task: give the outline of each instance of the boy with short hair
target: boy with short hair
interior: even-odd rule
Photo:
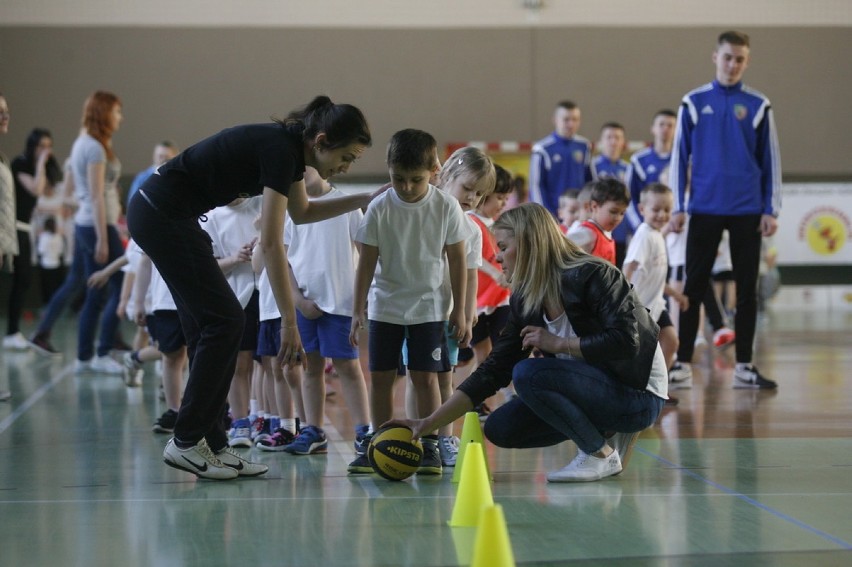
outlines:
[[[622,222],[626,210],[629,204],[629,196],[626,186],[619,180],[612,178],[606,178],[594,182],[591,189],[590,200],[590,217],[575,230],[569,232],[567,236],[576,244],[588,253],[602,258],[615,265],[616,259],[615,242],[612,237],[612,231]]]
[[[579,216],[581,205],[579,201],[579,191],[575,189],[568,189],[559,197],[559,207],[557,214],[563,234],[567,233]]]
[[[671,287],[666,282],[668,267],[666,244],[661,231],[669,222],[674,202],[673,193],[669,187],[660,183],[653,183],[646,186],[640,193],[639,210],[644,220],[637,229],[628,248],[623,269],[626,278],[633,286],[642,304],[650,311],[652,319],[656,321],[660,327],[659,342],[666,360],[666,368],[671,368],[678,346],[678,337],[666,307],[664,293],[674,299],[682,309],[688,308],[688,300],[685,295]]]
[[[462,339],[465,331],[465,293],[466,279],[465,242],[470,230],[458,201],[429,183],[434,164],[436,141],[429,133],[408,128],[394,134],[388,147],[387,158],[392,188],[372,201],[355,237],[361,248],[356,275],[354,305],[350,341],[357,347],[359,330],[365,323],[364,309],[369,305],[369,351],[371,378],[370,402],[374,430],[393,417],[393,392],[403,340],[408,339],[409,368],[417,394],[418,413],[424,417],[440,407],[440,399],[437,384],[437,373],[450,370],[444,322],[449,321],[451,332],[457,339]],[[420,472],[442,473],[437,435],[431,433],[422,437],[424,452]],[[349,466],[349,473],[370,473],[371,468],[366,454],[360,454]],[[444,261],[449,265],[450,285],[444,283]]]

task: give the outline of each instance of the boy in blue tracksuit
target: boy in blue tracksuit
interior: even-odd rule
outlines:
[[[730,31],[720,34],[713,56],[717,76],[713,82],[693,90],[684,97],[679,112],[670,171],[670,182],[676,198],[672,229],[682,228],[686,211],[691,216],[687,238],[685,294],[690,298],[690,308],[681,314],[680,322],[678,359],[681,363],[683,376],[671,376],[674,381],[691,378],[690,362],[697,330],[700,301],[705,292],[723,229],[729,230],[737,293],[735,388],[776,388],[778,384],[761,375],[751,362],[757,311],[756,290],[762,236],[771,236],[776,231],[780,202],[781,169],[778,143],[770,102],[764,95],[742,84],[741,80],[749,62],[749,37],[741,32]],[[686,203],[687,169],[691,163],[689,197]]]
[[[529,189],[530,200],[545,206],[556,218],[559,205],[559,197],[568,189],[581,189],[585,183],[592,180],[590,165],[591,155],[591,144],[587,139],[577,134],[581,121],[580,108],[572,101],[563,101],[558,103],[554,115],[555,132],[535,143],[532,149],[530,166]]]

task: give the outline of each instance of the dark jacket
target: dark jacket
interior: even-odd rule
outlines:
[[[580,348],[586,362],[603,370],[619,382],[643,391],[647,386],[658,342],[659,328],[651,318],[647,309],[641,305],[634,291],[621,272],[611,264],[592,256],[585,255],[573,261],[562,273],[561,282],[563,307],[573,329],[580,339]],[[523,299],[514,293],[510,301],[511,311],[507,325],[496,342],[490,355],[458,389],[467,394],[476,405],[510,383],[514,365],[530,356],[530,349],[523,349],[520,331],[526,326],[546,327],[542,311],[526,318],[522,314]]]

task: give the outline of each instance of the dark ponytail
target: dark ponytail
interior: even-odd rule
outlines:
[[[322,95],[316,97],[304,107],[291,112],[285,120],[274,120],[285,126],[295,124],[304,125],[303,140],[308,141],[313,139],[319,132],[326,133],[326,140],[322,145],[325,150],[340,148],[355,143],[370,146],[372,142],[370,131],[364,115],[357,107],[346,104],[334,104],[329,97]]]

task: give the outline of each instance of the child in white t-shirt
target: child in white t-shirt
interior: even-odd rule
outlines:
[[[437,142],[426,132],[409,129],[395,133],[388,146],[387,158],[392,188],[372,201],[355,238],[361,247],[356,277],[353,316],[350,341],[357,346],[359,331],[365,322],[364,310],[368,306],[370,371],[372,381],[371,404],[374,429],[393,417],[393,386],[397,373],[403,341],[408,341],[409,367],[416,392],[418,414],[428,416],[441,405],[436,373],[449,371],[446,322],[453,338],[466,341],[469,336],[465,312],[466,273],[465,244],[470,234],[470,228],[458,200],[429,184]],[[424,453],[419,472],[423,474],[442,474],[437,434],[430,432],[422,437]],[[353,473],[372,472],[365,453],[350,464],[349,471]],[[445,278],[445,262],[449,267],[449,278]]]
[[[661,231],[669,222],[674,202],[673,194],[670,188],[660,183],[650,183],[640,193],[639,211],[643,218],[628,247],[623,268],[624,275],[633,286],[640,301],[650,312],[652,317],[660,327],[659,341],[666,361],[667,369],[672,366],[678,346],[678,336],[666,309],[664,294],[668,294],[684,311],[688,306],[688,298],[679,291],[672,288],[667,284],[668,263],[666,245]]]

